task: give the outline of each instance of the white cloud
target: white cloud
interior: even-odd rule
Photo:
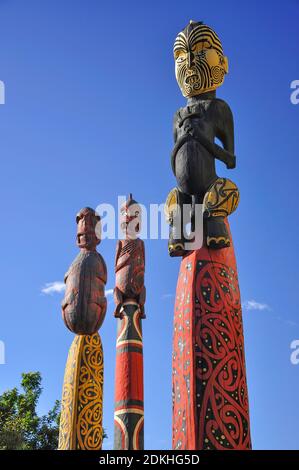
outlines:
[[[42,293],[47,295],[51,295],[55,293],[61,293],[65,291],[65,286],[64,282],[58,281],[53,281],[55,282],[46,283],[42,289],[41,290]],[[105,292],[105,294],[107,297],[113,295],[113,289],[106,289]]]
[[[65,286],[64,282],[58,281],[53,281],[55,282],[46,283],[42,289],[41,290],[42,293],[47,295],[51,295],[54,293],[60,293],[64,291],[65,290]]]
[[[246,310],[256,310],[260,311],[267,310],[271,310],[269,305],[268,305],[264,303],[257,302],[256,300],[246,300],[242,305],[242,307]]]

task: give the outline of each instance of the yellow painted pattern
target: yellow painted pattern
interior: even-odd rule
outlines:
[[[218,178],[208,191],[205,196],[203,204],[204,204],[204,210],[208,212],[210,216],[214,217],[219,216],[226,217],[236,210],[237,206],[238,206],[240,197],[238,188],[236,184],[229,179],[225,178]]]
[[[164,206],[164,212],[166,220],[166,221],[169,225],[173,219],[173,216],[175,212],[179,210],[178,203],[179,205],[179,199],[178,190],[177,188],[173,188],[168,195]]]
[[[175,73],[178,84],[182,92],[183,96],[188,97],[195,96],[210,91],[216,90],[223,83],[225,74],[228,74],[228,58],[224,55],[222,44],[218,36],[214,30],[205,24],[190,21],[190,25],[178,34],[174,44]]]
[[[103,353],[101,340],[99,334],[97,333],[93,335],[77,335],[74,339],[69,351],[65,372],[62,399],[62,404],[58,450],[100,450],[102,446],[103,432],[102,423],[103,401]]]
[[[137,414],[144,415],[144,410],[142,409],[130,407],[126,407],[119,409],[115,411],[114,415],[117,416],[123,414],[132,413]]]

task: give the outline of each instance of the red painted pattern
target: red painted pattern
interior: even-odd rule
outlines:
[[[123,353],[118,353],[116,357],[116,371],[117,371],[115,387],[115,401],[117,402],[127,400],[143,400],[143,357],[141,353],[129,352],[125,352]]]
[[[182,261],[177,285],[174,321],[173,356],[173,448],[190,450],[213,449],[251,449],[247,387],[246,378],[242,316],[236,263],[233,246],[219,250],[210,250],[204,247],[185,256]]]
[[[115,423],[114,440],[114,450],[132,450],[143,449],[144,445],[143,432],[144,415],[143,394],[143,352],[142,337],[141,314],[139,306],[135,301],[129,303],[123,304],[122,317],[117,320],[118,324],[118,331],[116,349],[115,392],[115,408],[114,419]]]

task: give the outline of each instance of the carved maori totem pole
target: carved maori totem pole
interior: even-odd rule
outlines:
[[[235,256],[227,216],[236,209],[239,199],[238,187],[227,178],[218,177],[215,168],[215,159],[221,160],[230,169],[235,168],[233,115],[226,101],[216,98],[216,90],[223,82],[228,69],[228,62],[217,34],[204,23],[190,21],[186,28],[178,34],[174,44],[174,55],[177,81],[182,93],[187,99],[187,105],[176,112],[174,119],[174,147],[171,160],[177,186],[170,193],[166,202],[166,213],[170,225],[169,256],[183,256],[177,285],[174,318],[173,357],[173,448],[190,450],[213,449],[247,449],[251,448],[241,304]],[[197,233],[195,214],[198,207],[202,208],[203,243],[200,249],[187,250],[185,224],[191,222],[191,236]],[[181,220],[182,209],[188,203],[190,208],[188,220]],[[222,142],[223,148],[213,142],[216,137]]]
[[[62,314],[64,322],[68,329],[76,334],[69,351],[65,372],[62,397],[62,405],[59,436],[59,450],[100,450],[102,446],[103,434],[102,422],[103,404],[103,353],[101,340],[98,331],[104,321],[107,305],[105,294],[105,285],[107,281],[107,271],[105,262],[101,255],[96,251],[96,247],[100,242],[101,232],[99,215],[92,208],[83,208],[77,215],[77,242],[80,252],[71,265],[65,276],[66,289],[64,299],[62,303]]]
[[[137,237],[141,229],[141,208],[131,195],[121,209],[121,228],[124,234],[124,239],[117,241],[115,265],[116,283],[114,291],[115,310],[114,315],[117,319],[116,365],[115,378],[114,444],[114,450],[140,450],[144,448],[144,405],[143,382],[143,345],[141,319],[145,319],[144,307],[146,292],[144,284],[145,258],[144,242]]]

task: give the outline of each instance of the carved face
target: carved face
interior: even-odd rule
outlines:
[[[176,79],[184,97],[191,97],[205,92],[214,90],[222,84],[224,80],[224,76],[228,71],[228,63],[227,59],[223,54],[222,44],[216,33],[206,25],[192,21],[184,30],[178,34],[174,44],[174,54]]]
[[[120,222],[121,228],[126,238],[131,239],[136,239],[138,234],[141,229],[141,209],[139,205],[136,201],[132,199],[131,194],[129,198],[126,202],[120,209]]]
[[[77,245],[81,248],[89,250],[95,250],[96,246],[100,243],[101,234],[101,230],[100,217],[93,209],[87,207],[80,210],[76,217],[77,227]]]

